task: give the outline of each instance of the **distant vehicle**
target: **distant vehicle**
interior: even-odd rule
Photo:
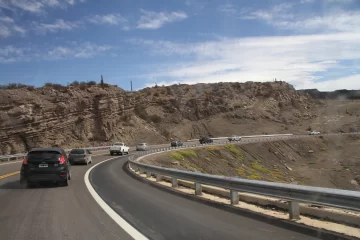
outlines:
[[[24,159],[21,167],[20,174],[20,184],[25,187],[30,187],[34,184],[40,182],[51,182],[60,183],[65,186],[69,186],[69,181],[71,178],[70,165],[66,153],[63,149],[59,148],[39,148],[30,150],[27,155]]]
[[[127,154],[129,154],[129,147],[124,144],[126,143],[120,142],[116,142],[111,146],[110,147],[110,153],[111,155],[118,154],[122,155]]]
[[[200,137],[199,141],[201,143],[199,144],[213,143],[213,140],[209,137],[203,136],[205,137]]]
[[[89,163],[93,163],[92,162],[91,154],[92,154],[90,150],[86,149],[72,149],[69,154],[68,157],[69,162],[71,165],[80,163],[88,165]]]
[[[228,139],[230,142],[235,141],[241,141],[241,137],[240,136],[236,136],[234,135],[228,138]]]
[[[175,140],[171,142],[171,147],[176,147],[183,146],[183,143],[181,141]]]
[[[315,131],[311,131],[310,130],[309,135],[319,135],[322,133]]]
[[[137,151],[145,151],[149,150],[150,146],[146,143],[139,143],[138,145],[137,143],[136,150]]]

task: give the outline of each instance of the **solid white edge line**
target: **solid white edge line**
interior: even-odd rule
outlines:
[[[124,219],[111,208],[99,195],[92,186],[89,179],[90,172],[97,166],[108,161],[120,157],[112,157],[114,158],[107,159],[103,161],[96,164],[86,171],[88,172],[85,173],[84,180],[87,188],[90,193],[94,199],[99,205],[109,216],[111,218],[127,233],[133,238],[136,240],[148,240],[148,239],[132,226]]]

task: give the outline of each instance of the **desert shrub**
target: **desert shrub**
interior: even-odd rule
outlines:
[[[81,90],[85,90],[87,87],[87,83],[82,81],[82,82],[79,83],[79,86]]]
[[[78,87],[80,83],[78,81],[74,81],[69,85],[71,86]]]
[[[87,84],[90,86],[96,85],[98,84],[94,81],[89,81]]]

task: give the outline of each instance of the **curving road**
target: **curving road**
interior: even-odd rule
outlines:
[[[216,240],[223,239],[257,239],[255,240],[270,239],[319,239],[320,233],[313,232],[302,229],[292,228],[291,224],[286,224],[280,221],[262,218],[248,213],[234,213],[198,202],[162,189],[159,189],[148,183],[140,181],[132,176],[126,169],[126,158],[122,158],[109,161],[102,164],[95,168],[90,175],[90,180],[93,186],[100,196],[121,216],[148,238],[161,240],[170,239],[212,239]],[[333,239],[329,236],[322,236],[322,238],[329,239]]]
[[[84,173],[92,166],[76,165],[72,167],[72,179],[69,187],[55,187],[52,185],[46,185],[31,189],[21,189],[19,182],[19,174],[11,176],[0,180],[0,238],[6,240],[30,239],[45,240],[53,239],[59,240],[82,239],[86,240],[115,239],[132,239],[112,220],[108,216],[93,199],[86,187],[84,181]],[[20,170],[20,163],[14,163],[12,164],[0,165],[1,174],[5,171],[12,172]],[[93,156],[93,163],[100,162],[111,157],[109,156]]]
[[[143,234],[150,239],[274,239],[319,239],[320,235],[311,231],[302,231],[280,221],[256,217],[252,214],[244,213],[234,213],[165,191],[145,182],[140,181],[127,172],[125,166],[128,156],[123,157],[117,157],[98,166],[90,173],[90,181],[97,192],[116,212]],[[0,238],[8,240],[27,239],[45,240],[50,239],[87,239],[132,239],[129,235],[116,224],[98,205],[88,191],[84,182],[85,172],[92,166],[72,166],[72,179],[69,187],[55,187],[51,185],[30,189],[20,189],[19,175],[14,173],[20,169],[21,163],[0,164],[0,176],[10,173],[16,174],[0,179]],[[113,157],[109,156],[93,156],[93,164],[100,162]],[[333,239],[328,236],[320,236],[324,239]]]

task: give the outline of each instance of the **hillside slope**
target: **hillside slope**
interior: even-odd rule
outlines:
[[[276,82],[260,83],[248,82],[246,83],[228,83],[185,85],[175,85],[167,87],[160,87],[148,88],[135,92],[127,92],[117,87],[107,85],[103,88],[98,85],[64,87],[56,85],[50,85],[40,88],[24,88],[4,90],[0,90],[0,154],[4,154],[24,152],[34,147],[47,146],[74,147],[89,145],[109,144],[113,141],[120,140],[125,141],[129,144],[134,144],[139,141],[146,141],[153,144],[165,142],[172,137],[184,139],[196,138],[203,134],[211,134],[215,136],[237,134],[261,134],[267,132],[286,132],[305,121],[310,121],[316,117],[316,105],[310,96],[298,93],[292,86],[283,82]]]
[[[289,183],[354,190],[360,190],[360,156],[357,149],[360,147],[360,136],[346,136],[316,137],[278,141],[256,143],[238,144],[230,144],[223,146],[212,146],[195,149],[185,149],[144,158],[143,162],[160,166],[212,174],[228,176],[236,176],[253,180],[260,180]]]

